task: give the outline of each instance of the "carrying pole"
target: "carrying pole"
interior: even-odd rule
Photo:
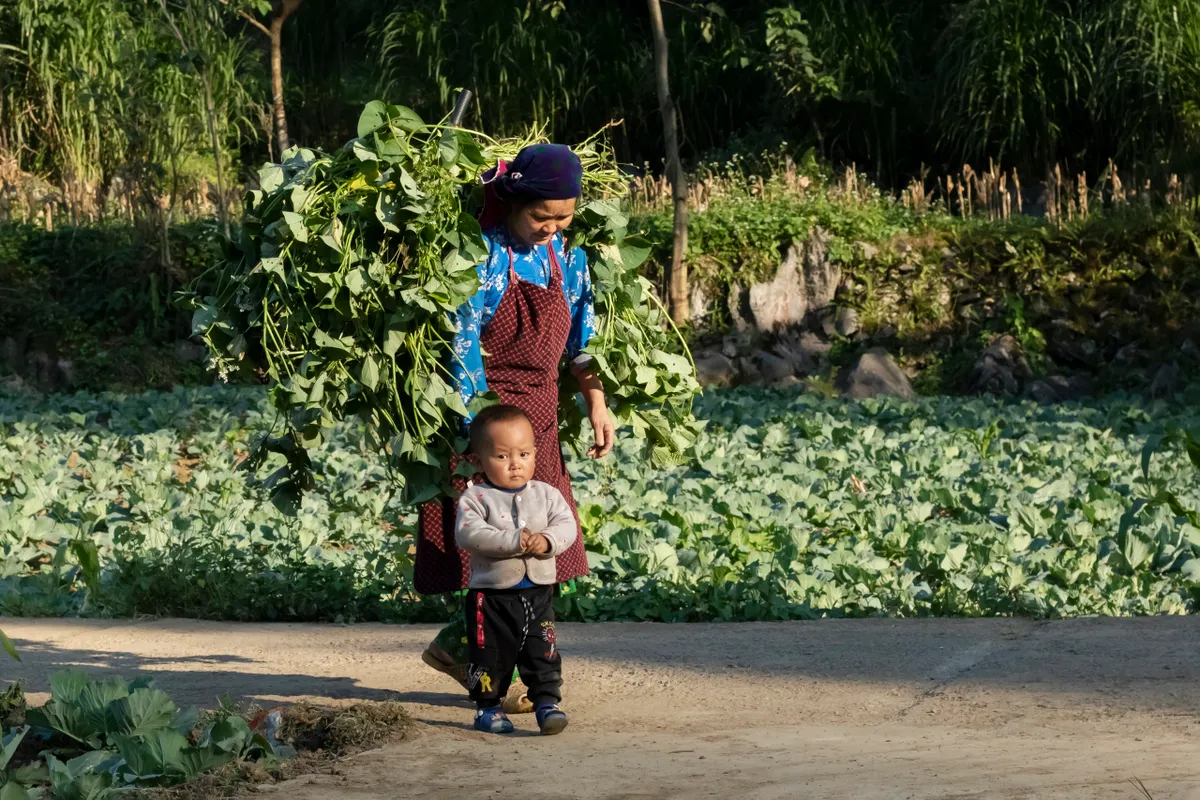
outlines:
[[[449,118],[449,124],[456,127],[460,126],[470,103],[473,98],[472,92],[467,89],[461,89]]]

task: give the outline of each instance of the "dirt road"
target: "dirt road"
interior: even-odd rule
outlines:
[[[455,684],[420,664],[419,653],[434,631],[429,627],[281,625],[243,625],[171,620],[144,623],[64,620],[3,620],[26,660],[19,666],[0,659],[3,678],[23,677],[31,691],[45,691],[48,670],[71,665],[126,675],[149,674],[179,702],[212,705],[219,694],[264,701],[398,699],[424,724],[410,741],[355,757],[338,776],[314,776],[270,789],[287,800],[512,797],[530,800],[573,798],[938,798],[1145,798],[1129,781],[1138,777],[1156,800],[1200,800],[1200,617],[1039,623],[1020,620],[831,621],[812,623],[665,626],[647,624],[561,625],[571,726],[558,738],[534,738],[531,717],[517,718],[518,735],[504,738],[470,732],[471,710]]]

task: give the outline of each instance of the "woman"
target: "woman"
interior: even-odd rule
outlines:
[[[565,355],[584,397],[596,441],[587,454],[600,459],[612,450],[615,435],[600,380],[589,368],[589,357],[582,353],[594,331],[594,308],[586,258],[581,248],[566,253],[562,232],[571,222],[581,190],[582,168],[578,158],[566,146],[541,144],[525,147],[509,165],[502,162],[484,174],[486,204],[481,220],[489,256],[479,267],[480,290],[458,310],[452,376],[465,404],[488,390],[528,413],[534,424],[538,456],[534,479],[555,486],[576,510],[558,436],[559,367]],[[422,506],[415,564],[415,588],[424,595],[464,590],[469,576],[468,558],[453,545],[456,501],[449,498]],[[426,663],[466,685],[465,622],[457,617],[422,654]],[[569,551],[557,560],[559,584],[588,574],[582,534]],[[533,708],[518,689],[505,700],[506,713],[528,713]],[[454,478],[458,490],[465,488],[465,478]]]

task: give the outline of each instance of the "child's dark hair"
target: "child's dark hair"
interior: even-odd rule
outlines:
[[[524,420],[532,425],[532,421],[526,413],[516,406],[500,404],[487,407],[481,411],[474,417],[469,430],[469,444],[471,452],[478,454],[482,439],[488,426],[495,423],[505,423],[520,420]]]

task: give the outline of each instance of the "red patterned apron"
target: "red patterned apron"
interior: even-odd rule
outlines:
[[[578,514],[558,435],[559,368],[572,324],[564,295],[562,272],[552,245],[548,246],[552,277],[545,288],[518,278],[512,265],[514,255],[509,247],[509,284],[500,304],[481,334],[481,345],[485,353],[485,377],[489,389],[497,394],[501,402],[522,408],[534,425],[537,454],[534,479],[554,486],[562,493],[575,515],[578,532]],[[458,500],[444,497],[421,506],[414,570],[415,590],[424,595],[448,593],[467,588],[470,576],[469,557],[453,543]],[[561,583],[589,573],[581,532],[569,550],[557,558],[557,580]],[[453,485],[457,492],[465,491],[466,479],[454,476]]]

